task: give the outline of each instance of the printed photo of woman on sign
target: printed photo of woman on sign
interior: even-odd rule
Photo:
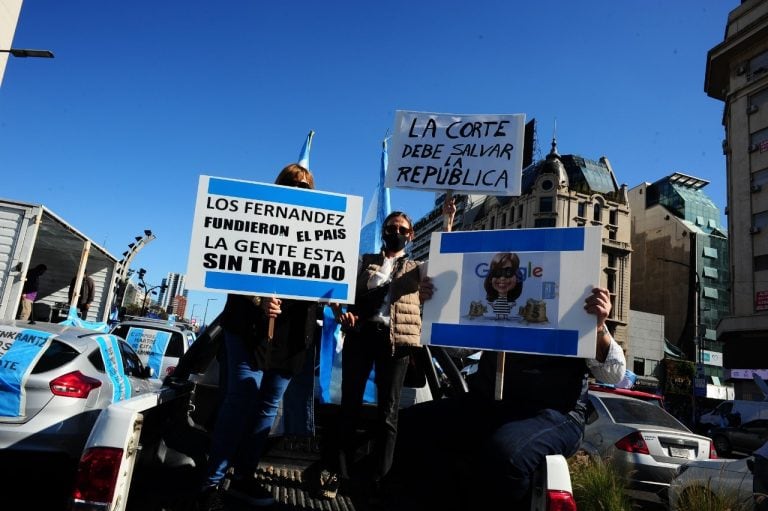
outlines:
[[[485,323],[500,326],[523,326],[557,328],[557,283],[559,279],[560,253],[524,253],[502,252],[491,255],[486,253],[465,254],[462,275],[462,289],[461,306],[462,314],[460,323]]]

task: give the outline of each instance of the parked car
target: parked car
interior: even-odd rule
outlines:
[[[737,426],[720,427],[711,429],[708,435],[712,440],[719,457],[730,457],[732,453],[737,452],[748,455],[768,441],[768,419],[756,419]]]
[[[119,322],[112,328],[111,333],[125,339],[138,354],[144,365],[150,367],[153,373],[152,377],[161,380],[172,374],[179,362],[180,357],[186,353],[191,345],[195,340],[195,335],[193,331],[182,324],[166,320],[146,318],[128,318]]]
[[[768,419],[768,401],[729,400],[722,402],[712,410],[701,415],[699,422],[702,428],[706,431],[714,427],[721,427],[730,425],[734,418],[736,418],[743,423],[758,419]]]
[[[635,500],[661,504],[666,503],[668,486],[679,466],[689,461],[716,458],[716,454],[709,438],[695,434],[660,406],[635,398],[605,391],[590,391],[585,432],[582,449],[589,454],[600,458],[609,463],[627,477],[626,485],[627,493]]]
[[[690,507],[680,507],[686,498],[686,493],[700,496],[709,493],[731,498],[736,502],[743,504],[745,509],[752,509],[751,505],[753,497],[753,474],[751,468],[751,457],[734,460],[730,459],[698,460],[679,465],[675,476],[670,483],[668,494],[669,500],[668,504],[671,511],[675,511],[679,509],[690,509]]]
[[[35,474],[35,479],[52,482],[34,496],[46,498],[46,509],[53,508],[52,502],[65,501],[74,480],[75,468],[92,427],[101,411],[114,403],[157,390],[160,384],[148,380],[149,372],[131,347],[121,339],[113,335],[75,327],[43,322],[31,323],[0,320],[0,479],[4,488],[8,489],[29,481],[30,474]],[[28,506],[32,497],[21,492]],[[3,492],[10,498],[12,492]]]

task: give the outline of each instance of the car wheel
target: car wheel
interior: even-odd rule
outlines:
[[[726,437],[722,436],[715,436],[713,439],[713,443],[715,447],[717,454],[722,457],[726,457],[730,455],[732,451],[730,443]]]

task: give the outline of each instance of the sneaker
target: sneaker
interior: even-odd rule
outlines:
[[[224,505],[223,491],[218,486],[213,486],[201,490],[196,499],[196,504],[194,509],[197,511],[223,511],[227,508]]]
[[[338,475],[327,470],[323,470],[320,474],[320,489],[319,493],[321,497],[328,499],[335,499],[337,495],[339,487],[339,479]]]
[[[265,488],[253,477],[247,477],[238,479],[232,479],[229,486],[229,492],[232,496],[249,503],[254,506],[271,506],[276,502],[272,493]]]

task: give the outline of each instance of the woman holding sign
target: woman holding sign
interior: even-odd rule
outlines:
[[[342,395],[338,428],[323,456],[326,469],[320,475],[321,495],[327,498],[335,498],[338,487],[338,478],[349,479],[351,465],[356,451],[355,438],[362,407],[365,387],[371,370],[375,368],[375,378],[377,389],[377,404],[371,472],[363,476],[364,491],[374,497],[380,490],[381,481],[388,473],[392,464],[397,433],[400,398],[411,355],[420,345],[421,325],[421,303],[430,297],[432,288],[421,286],[427,277],[423,263],[407,258],[404,246],[414,237],[413,225],[408,215],[396,210],[385,218],[382,231],[383,249],[379,254],[365,254],[360,258],[355,302],[346,313],[340,313],[338,319],[346,333],[342,359]],[[451,224],[456,208],[451,200],[444,208]]]
[[[296,300],[282,300],[277,298],[229,294],[221,318],[221,325],[224,331],[226,378],[225,394],[214,426],[208,467],[198,500],[198,510],[223,509],[221,487],[229,467],[234,465],[234,475],[229,486],[230,494],[254,505],[261,506],[274,504],[274,499],[271,493],[258,484],[253,476],[276,416],[279,404],[291,380],[303,367],[306,356],[312,356],[318,303]],[[314,189],[314,180],[310,171],[296,163],[283,168],[274,183],[284,186]]]

